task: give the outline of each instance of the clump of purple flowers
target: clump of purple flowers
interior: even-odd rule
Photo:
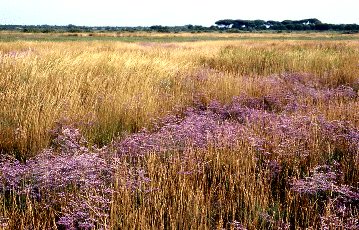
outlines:
[[[35,200],[45,209],[61,206],[61,210],[56,210],[61,214],[57,222],[58,226],[62,226],[68,229],[91,229],[96,226],[106,228],[105,222],[108,217],[113,195],[121,189],[127,189],[131,191],[141,191],[145,189],[145,185],[150,181],[145,172],[140,166],[131,166],[123,161],[117,156],[94,147],[90,149],[86,146],[87,142],[82,136],[77,128],[67,125],[59,127],[53,131],[57,136],[53,141],[55,144],[55,148],[45,149],[34,158],[27,161],[24,165],[15,159],[8,157],[0,162],[0,180],[2,184],[1,190],[9,191],[10,190],[14,191],[19,195],[26,195]]]
[[[343,184],[338,185],[337,180],[341,178],[340,172],[334,170],[332,166],[326,165],[314,167],[311,171],[311,175],[302,179],[294,179],[292,183],[292,189],[302,196],[308,196],[317,199],[325,205],[324,209],[320,216],[322,229],[358,229],[359,225],[358,218],[353,217],[352,212],[359,211],[359,190],[357,188]]]
[[[351,229],[351,230],[359,228],[359,221],[358,217],[352,214],[350,206],[344,204],[336,199],[329,201],[327,208],[326,206],[326,213],[320,216],[321,225],[321,229],[329,230],[330,229]]]
[[[56,127],[50,131],[52,138],[52,147],[43,150],[35,157],[22,163],[9,156],[2,156],[0,163],[0,192],[5,193],[11,191],[20,196],[25,195],[37,202],[44,209],[53,209],[58,214],[57,225],[69,229],[78,229],[109,228],[108,224],[114,196],[124,191],[136,194],[154,192],[160,190],[149,186],[151,179],[146,172],[147,156],[154,153],[170,164],[178,165],[176,173],[187,178],[196,175],[202,175],[211,170],[211,163],[205,156],[206,152],[218,149],[228,149],[239,154],[244,154],[242,149],[255,154],[255,171],[274,188],[278,183],[277,190],[281,192],[292,192],[296,196],[319,201],[321,206],[319,217],[323,229],[339,228],[354,229],[358,227],[358,219],[353,216],[358,211],[359,193],[354,181],[350,181],[343,170],[343,162],[334,155],[334,149],[349,158],[358,154],[359,144],[359,130],[348,121],[330,121],[315,108],[316,102],[326,103],[334,100],[343,101],[356,101],[357,95],[350,86],[341,86],[331,90],[310,75],[298,74],[273,75],[265,78],[258,88],[270,87],[272,90],[257,97],[251,97],[244,93],[232,98],[228,103],[222,103],[218,100],[202,100],[205,94],[198,89],[199,85],[211,80],[203,72],[183,79],[183,87],[198,94],[193,96],[192,107],[184,108],[180,114],[156,119],[150,129],[145,129],[122,138],[116,138],[110,143],[101,148],[91,146],[76,126],[70,122],[58,122]],[[257,213],[265,222],[278,228],[287,229],[293,224],[275,219],[267,213]],[[246,229],[240,222],[233,219],[237,217],[230,217],[227,222],[235,229]],[[294,168],[301,173],[286,174]],[[279,198],[273,198],[273,202],[279,202]],[[309,101],[313,107],[307,105]]]

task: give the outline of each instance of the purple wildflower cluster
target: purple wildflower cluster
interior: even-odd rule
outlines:
[[[339,185],[336,181],[341,175],[329,165],[315,166],[311,171],[312,175],[303,179],[294,179],[292,183],[292,189],[301,195],[312,197],[326,203],[326,206],[323,212],[320,216],[322,229],[359,229],[359,219],[352,215],[353,210],[359,210],[359,192],[358,188],[343,184]]]
[[[8,223],[7,222],[9,218],[5,218],[0,216],[0,227],[4,227],[8,226]]]
[[[341,202],[337,202],[337,200],[333,200],[329,205],[327,213],[324,215],[320,216],[321,222],[321,229],[329,230],[330,229],[351,229],[351,230],[359,228],[359,220],[354,214],[353,216],[351,212],[350,207],[347,206],[342,204]]]
[[[11,51],[7,53],[4,53],[0,56],[0,61],[2,61],[1,59],[8,58],[10,58],[14,60],[18,58],[21,58],[26,56],[33,51],[32,49],[28,48],[28,49],[21,51]]]
[[[0,163],[0,180],[2,184],[1,192],[14,191],[19,195],[27,195],[38,202],[44,209],[53,208],[61,204],[60,216],[57,222],[58,226],[62,226],[68,229],[90,229],[96,226],[106,228],[106,220],[108,217],[113,195],[121,189],[126,189],[135,192],[145,190],[145,185],[150,181],[145,172],[140,166],[133,167],[126,163],[118,157],[102,150],[93,147],[89,150],[86,146],[86,141],[80,134],[78,129],[71,126],[65,125],[52,131],[58,136],[52,141],[56,144],[54,148],[46,149],[35,157],[29,160],[24,164],[10,157],[3,158]]]
[[[140,45],[139,46],[154,48],[159,48],[157,47],[166,48],[178,48],[180,47],[172,43],[158,42],[142,42],[138,44]]]
[[[234,222],[230,222],[230,224],[234,229],[239,230],[247,230],[247,228],[243,227],[243,225],[238,221],[232,221]]]
[[[272,225],[273,226],[272,228],[283,230],[281,229],[289,229],[290,226],[291,225],[282,221],[278,221],[274,220],[272,216],[267,213],[260,213],[260,215],[266,223],[268,223]]]
[[[192,149],[227,148],[233,149],[240,145],[247,145],[258,153],[258,167],[269,173],[267,180],[278,179],[283,168],[288,167],[288,164],[296,164],[305,169],[304,173],[311,172],[313,176],[303,179],[293,179],[292,183],[290,178],[280,178],[291,185],[293,190],[299,195],[324,193],[337,194],[336,197],[341,197],[341,205],[351,204],[352,211],[357,210],[358,197],[357,188],[343,184],[337,185],[337,181],[345,181],[340,170],[341,164],[330,158],[334,149],[350,156],[358,154],[359,140],[359,130],[348,121],[329,121],[314,108],[305,104],[308,100],[325,102],[334,101],[356,100],[357,95],[350,86],[341,86],[330,90],[326,87],[320,85],[320,81],[309,80],[308,75],[293,74],[291,78],[287,75],[281,77],[273,76],[273,89],[279,84],[278,90],[269,93],[261,98],[255,98],[243,95],[234,98],[228,103],[223,105],[218,100],[212,100],[206,105],[198,100],[194,104],[196,108],[188,108],[181,117],[170,116],[165,123],[161,120],[162,126],[153,132],[145,130],[139,133],[131,135],[121,142],[111,143],[120,155],[134,155],[142,157],[149,152],[168,153],[174,150],[183,151],[183,156],[187,156]],[[296,88],[291,90],[282,86],[284,82],[293,81]],[[313,162],[329,163],[333,166],[322,166],[313,165]],[[329,171],[325,173],[318,173],[317,169],[322,169],[326,167],[330,167]],[[196,165],[200,168],[208,164],[199,159],[195,159],[201,164]],[[289,224],[280,222],[279,226],[285,229],[289,228]],[[325,197],[321,197],[322,201],[330,201]],[[322,216],[324,223],[327,217]]]
[[[358,211],[359,191],[352,181],[349,186],[342,171],[343,163],[330,157],[334,149],[349,156],[357,155],[359,147],[359,130],[347,121],[329,121],[316,110],[315,106],[309,107],[307,103],[314,105],[318,102],[327,103],[334,100],[344,101],[357,100],[357,95],[351,87],[345,86],[330,88],[317,79],[305,74],[270,75],[257,87],[265,93],[261,96],[252,97],[243,93],[224,104],[215,99],[206,104],[199,94],[194,96],[193,106],[187,108],[178,116],[174,115],[154,121],[151,129],[143,129],[124,138],[116,138],[103,148],[91,147],[78,128],[73,125],[60,123],[52,132],[52,148],[45,149],[35,157],[22,163],[10,157],[3,156],[0,162],[0,172],[1,192],[15,191],[19,195],[28,195],[46,209],[55,209],[60,206],[57,225],[69,229],[79,229],[106,228],[114,195],[122,191],[141,192],[147,193],[159,191],[148,186],[150,182],[146,172],[146,158],[150,153],[154,153],[173,163],[179,163],[178,173],[185,176],[202,174],[211,166],[201,154],[211,149],[226,149],[235,150],[241,146],[245,146],[256,154],[257,169],[268,172],[265,179],[272,181],[284,181],[297,196],[319,197],[329,211],[320,213],[322,228],[342,227],[350,230],[358,227],[358,220],[351,215]],[[184,87],[200,94],[199,85],[211,80],[207,78],[205,73],[201,73],[184,79]],[[279,178],[287,175],[282,171],[289,167],[298,167],[310,176],[295,175],[291,178]],[[262,214],[262,218],[273,225],[283,229],[290,229],[290,224],[275,220],[267,214]],[[231,221],[231,226],[236,229],[246,229],[238,221]]]

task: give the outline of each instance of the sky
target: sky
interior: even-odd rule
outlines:
[[[285,0],[235,0],[209,1],[183,0],[179,1],[159,0],[146,1],[144,0],[68,0],[0,0],[0,24],[7,25],[64,25],[73,24],[79,26],[110,26],[129,27],[158,25],[167,26],[181,26],[190,24],[195,25],[209,26],[214,25],[216,21],[223,19],[232,19],[257,20],[255,19],[280,21],[287,20],[298,20],[312,18],[316,18],[320,20],[324,23],[339,24],[359,24],[359,0],[301,0],[297,1]]]

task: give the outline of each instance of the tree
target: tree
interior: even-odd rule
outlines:
[[[215,22],[215,24],[219,26],[223,26],[227,28],[228,28],[232,25],[234,20],[228,19],[224,19],[226,20],[220,20]]]
[[[218,26],[212,26],[214,25],[210,26],[209,30],[210,28],[210,30],[214,31],[218,30]]]
[[[162,27],[164,26],[158,25],[153,25],[155,26],[151,26],[150,29],[153,30],[157,31],[158,32],[165,33],[170,32],[168,27],[166,26]]]
[[[317,30],[325,31],[326,30],[330,30],[332,29],[332,25],[331,24],[319,23],[320,24],[316,24],[315,27]]]
[[[285,24],[286,29],[289,30],[295,30],[296,29],[295,24],[291,23],[287,23],[289,24]]]
[[[267,29],[277,30],[281,30],[285,29],[285,26],[281,24],[283,23],[277,21],[270,20],[266,22],[266,24],[269,28]]]
[[[76,27],[78,26],[71,24],[70,23],[67,27],[67,29],[77,28]]]
[[[248,22],[248,27],[252,27],[252,29],[259,30],[264,30],[268,27],[265,26],[266,22],[263,20],[255,20],[253,21],[248,21],[249,23]]]
[[[294,30],[300,31],[304,30],[304,25],[300,23],[295,23],[294,26]]]
[[[312,19],[305,19],[300,21],[304,24],[309,24],[307,25],[311,24],[314,25],[321,24],[323,23],[319,20],[315,18],[310,18]]]
[[[351,31],[355,30],[359,30],[359,25],[355,24],[346,24],[345,26],[345,30],[351,30]]]
[[[292,24],[293,24],[293,21],[291,20],[285,20],[281,22],[281,23],[285,25]]]
[[[272,27],[276,25],[277,24],[279,23],[276,21],[270,20],[265,23],[270,27]]]
[[[344,31],[345,29],[345,24],[341,24],[337,25],[333,25],[332,28],[333,30],[340,31]]]
[[[193,30],[194,28],[194,26],[190,24],[188,25],[187,26],[188,31],[189,30]]]
[[[256,29],[256,25],[254,21],[248,20],[246,20],[245,23],[246,29],[250,31],[255,30]]]
[[[246,23],[244,20],[233,20],[232,28],[234,28],[240,30],[241,30],[245,27]]]

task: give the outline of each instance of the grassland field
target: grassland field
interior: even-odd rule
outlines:
[[[34,34],[1,31],[0,39],[0,229],[359,229],[359,34],[314,33],[90,33]]]
[[[270,32],[254,33],[247,32],[239,33],[221,33],[217,32],[207,33],[190,33],[186,32],[174,33],[159,33],[137,32],[129,32],[85,33],[24,33],[18,32],[2,31],[0,34],[0,42],[12,42],[17,40],[24,41],[52,41],[57,42],[64,41],[109,41],[132,42],[181,42],[221,40],[244,40],[249,39],[254,40],[258,39],[289,40],[306,40],[329,41],[352,40],[357,40],[359,36],[358,34],[344,34],[336,32],[326,33],[302,32],[298,32],[268,33]]]

